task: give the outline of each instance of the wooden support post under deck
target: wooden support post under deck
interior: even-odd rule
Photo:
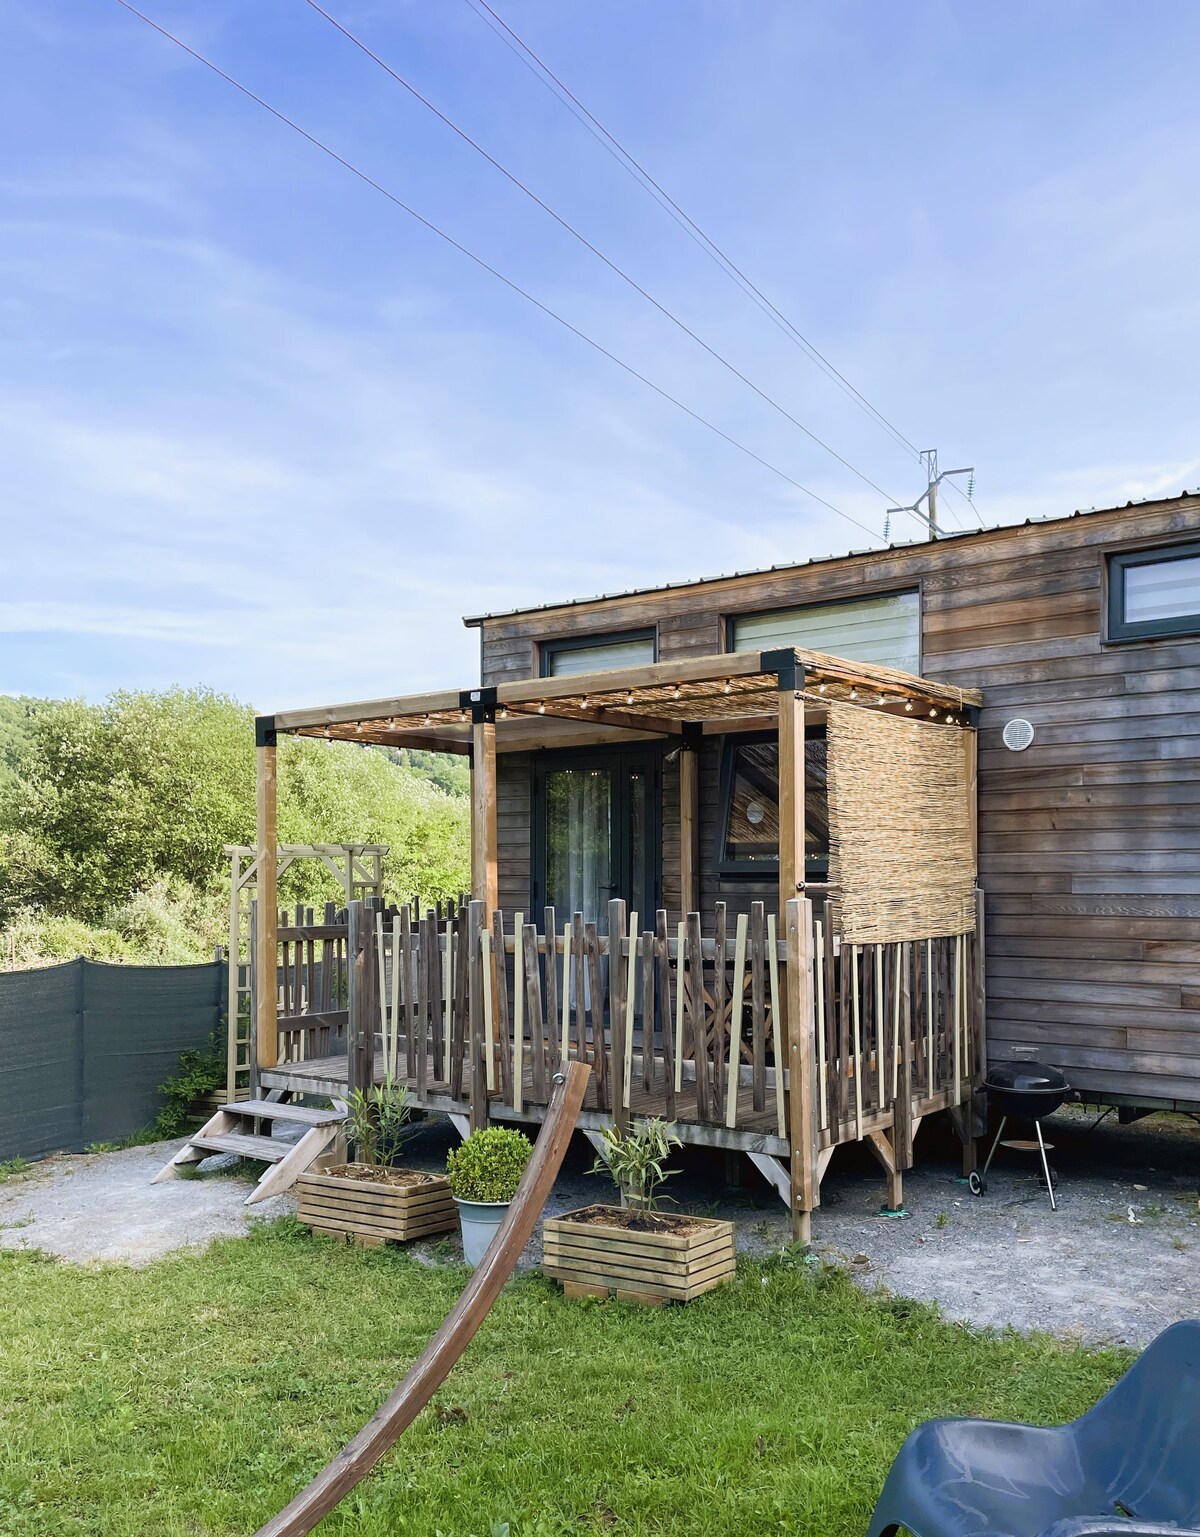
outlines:
[[[277,991],[277,876],[278,842],[276,792],[276,735],[271,717],[260,717],[256,722],[257,834],[258,862],[256,875],[257,921],[256,946],[258,961],[255,1005],[257,1063],[260,1069],[274,1067],[278,1060]]]
[[[680,917],[685,920],[689,913],[699,909],[698,852],[699,824],[699,758],[695,742],[686,738],[679,757],[680,795]]]
[[[473,703],[471,783],[471,873],[473,898],[484,903],[484,924],[489,923],[498,903],[497,813],[496,776],[496,731],[494,706]]]
[[[785,908],[787,950],[786,973],[787,1006],[788,1120],[792,1230],[795,1242],[811,1242],[811,1212],[819,1203],[819,1180],[817,1165],[815,1096],[816,1088],[816,1060],[812,978],[812,904],[806,899],[790,899]]]

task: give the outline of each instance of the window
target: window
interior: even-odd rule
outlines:
[[[733,651],[760,650],[794,646],[857,661],[878,663],[915,674],[920,672],[920,594],[908,591],[733,617],[729,623],[728,647]]]
[[[779,869],[778,748],[776,736],[731,737],[725,740],[722,759],[720,807],[716,861],[719,874],[770,874]],[[805,733],[805,801],[806,879],[821,880],[827,877],[829,848],[826,766],[826,737],[820,726]]]
[[[1128,640],[1200,633],[1200,542],[1112,555],[1109,560],[1108,640]]]
[[[541,676],[571,675],[653,663],[656,659],[656,635],[653,628],[605,635],[546,641],[540,646]]]

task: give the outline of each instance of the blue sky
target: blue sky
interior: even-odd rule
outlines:
[[[0,604],[0,690],[99,697],[115,688],[210,683],[266,709],[472,681],[478,641],[458,616],[867,546],[868,536],[705,431],[506,290],[109,0],[0,0],[0,501],[6,581]],[[1194,82],[1200,8],[1188,1],[992,4],[881,0],[494,0],[498,11],[831,360],[915,442],[977,469],[976,505],[990,524],[1200,485],[1199,99]],[[299,0],[144,0],[144,9],[647,375],[882,537],[885,502],[716,365]],[[331,10],[698,333],[895,498],[913,500],[923,472],[715,269],[486,27],[468,0],[325,0]]]

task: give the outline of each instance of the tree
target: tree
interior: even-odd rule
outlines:
[[[25,906],[98,924],[152,889],[172,891],[172,902],[186,906],[187,892],[214,895],[225,880],[224,844],[255,842],[253,710],[209,689],[175,689],[160,694],[119,692],[98,707],[77,701],[42,702],[27,716],[12,775],[0,787],[0,907],[10,912]],[[388,895],[444,897],[461,891],[469,865],[469,812],[464,798],[447,794],[409,767],[351,744],[283,737],[279,748],[279,833],[281,842],[383,842],[392,849],[385,865]],[[315,903],[341,894],[314,861],[291,870],[281,885],[281,900]]]

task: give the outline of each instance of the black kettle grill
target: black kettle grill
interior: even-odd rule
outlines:
[[[1037,1151],[1040,1156],[1051,1207],[1056,1210],[1054,1190],[1058,1179],[1048,1162],[1047,1153],[1052,1147],[1044,1141],[1040,1121],[1059,1108],[1073,1092],[1065,1074],[1057,1067],[1036,1062],[1010,1061],[994,1065],[986,1075],[984,1086],[989,1102],[1001,1115],[1000,1125],[981,1174],[971,1172],[969,1186],[973,1194],[983,1195],[987,1188],[987,1173],[1009,1117],[1033,1122],[1037,1142],[1009,1140],[1004,1145],[1019,1151]]]

